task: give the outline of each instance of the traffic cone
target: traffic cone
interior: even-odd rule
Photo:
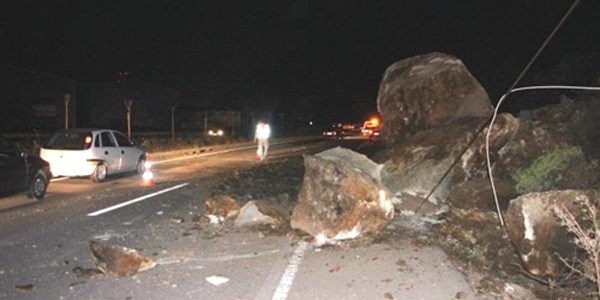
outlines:
[[[145,186],[153,186],[155,185],[154,176],[153,174],[149,169],[145,170],[142,176],[143,182],[142,180],[142,185]]]

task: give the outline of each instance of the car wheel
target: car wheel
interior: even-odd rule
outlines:
[[[39,170],[34,176],[30,184],[29,185],[27,195],[30,198],[34,198],[32,199],[40,200],[44,197],[48,184],[48,179],[45,174],[42,170]]]
[[[136,169],[136,173],[140,175],[142,175],[144,173],[145,169],[145,159],[141,158],[138,161]]]
[[[97,165],[92,175],[91,176],[92,181],[97,182],[97,183],[105,181],[107,176],[107,168],[106,164],[102,163],[101,163]]]

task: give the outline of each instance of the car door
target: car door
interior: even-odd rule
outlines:
[[[101,131],[99,135],[100,135],[100,148],[97,149],[98,156],[106,163],[108,170],[108,174],[114,174],[120,172],[121,167],[120,162],[120,155],[118,146],[115,139],[113,135],[110,131]]]
[[[5,142],[0,141],[0,152],[0,194],[4,194],[15,191],[24,189],[26,185],[27,175],[25,160],[16,149],[16,148]]]
[[[138,158],[139,158],[139,154],[137,150],[133,145],[131,141],[121,133],[113,130],[113,135],[114,135],[118,144],[119,149],[120,159],[121,169],[120,167],[121,172],[128,172],[136,170]]]

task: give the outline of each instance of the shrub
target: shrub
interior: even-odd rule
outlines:
[[[573,160],[578,159],[585,159],[582,149],[578,146],[572,146],[563,148],[557,148],[547,152],[538,157],[531,165],[526,168],[521,169],[517,171],[513,178],[516,182],[516,189],[517,193],[522,194],[533,192],[539,192],[551,189],[562,179],[561,173],[565,171]]]

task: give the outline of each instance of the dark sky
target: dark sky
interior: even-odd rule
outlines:
[[[141,79],[198,93],[205,93],[217,98],[272,97],[313,97],[343,101],[365,102],[374,107],[379,81],[386,67],[395,61],[415,55],[438,51],[455,55],[462,60],[493,97],[504,91],[509,85],[573,2],[565,0],[449,1],[416,0],[410,1],[340,1],[276,0],[232,1],[228,0],[152,1],[34,1],[4,0],[0,6],[2,49],[0,55],[2,64],[62,75],[83,81],[112,81],[118,71],[129,71]],[[600,50],[600,0],[584,0],[544,53],[536,67],[542,69],[556,63],[561,57]]]

